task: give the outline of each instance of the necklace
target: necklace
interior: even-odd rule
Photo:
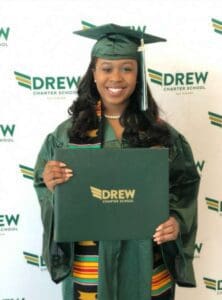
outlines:
[[[119,119],[120,117],[120,115],[112,115],[104,114],[104,117],[108,119]]]

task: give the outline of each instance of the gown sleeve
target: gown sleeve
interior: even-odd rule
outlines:
[[[170,150],[169,178],[170,184],[169,190],[170,196],[170,215],[175,217],[179,223],[180,227],[180,233],[178,238],[175,243],[179,250],[177,255],[174,258],[174,270],[176,282],[181,286],[195,286],[195,282],[192,262],[194,253],[197,228],[197,198],[200,178],[196,168],[191,148],[183,135],[176,133],[173,137],[173,144]],[[170,247],[166,244],[163,248],[165,248],[165,252],[169,251]]]
[[[46,164],[48,160],[53,160],[54,153],[55,149],[61,146],[52,134],[49,134],[45,140],[38,155],[34,170],[34,187],[36,191],[40,206],[41,212],[41,218],[43,226],[43,245],[42,254],[45,262],[50,274],[53,281],[58,282],[67,276],[70,271],[70,267],[72,263],[71,251],[72,245],[69,243],[57,243],[53,241],[53,230],[54,216],[53,209],[54,195],[46,186],[43,180],[42,175]]]

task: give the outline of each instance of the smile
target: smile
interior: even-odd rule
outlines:
[[[124,89],[125,88],[118,88],[108,87],[107,89],[109,93],[109,94],[114,95],[120,95]]]

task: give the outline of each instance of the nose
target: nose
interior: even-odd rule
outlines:
[[[121,82],[123,79],[121,72],[118,68],[115,68],[110,75],[110,81],[117,82]]]

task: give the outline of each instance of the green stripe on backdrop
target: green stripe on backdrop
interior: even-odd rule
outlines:
[[[222,21],[220,21],[216,19],[212,18],[212,22],[216,24],[222,25]]]
[[[162,77],[162,73],[159,72],[155,70],[148,68],[148,72],[151,73],[153,73],[154,74]]]
[[[18,82],[19,85],[29,89],[31,89],[31,85],[28,85],[21,82]]]
[[[21,169],[28,170],[33,172],[34,170],[34,169],[20,164],[19,166]]]
[[[87,29],[87,28],[91,28],[96,27],[95,25],[85,21],[83,21],[80,23],[84,26],[83,27]]]
[[[222,30],[220,31],[216,29],[214,31],[217,33],[222,34]]]
[[[27,75],[20,73],[16,71],[13,73],[17,76],[27,79],[31,80],[31,77]]]
[[[217,114],[212,112],[208,112],[209,116],[212,116],[217,117],[222,119],[222,115]]]
[[[219,127],[222,127],[222,123],[218,123],[213,121],[211,121],[211,124]]]
[[[158,80],[151,79],[151,82],[155,83],[159,85],[162,85],[162,82],[160,81],[156,81]]]

